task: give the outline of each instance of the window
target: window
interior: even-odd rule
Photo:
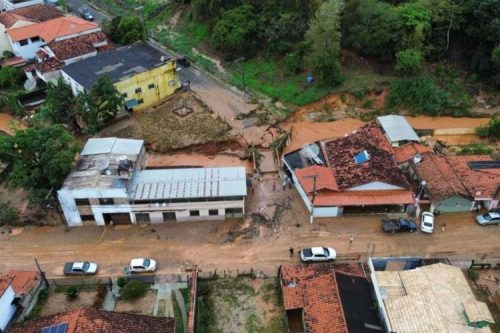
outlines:
[[[112,205],[114,204],[114,200],[111,198],[100,198],[99,201],[100,205]]]
[[[225,208],[225,213],[229,215],[230,214],[241,214],[243,213],[243,209],[241,208],[227,208],[226,210]]]
[[[218,209],[210,209],[209,212],[209,216],[215,216],[219,215]]]
[[[24,40],[20,40],[19,43],[21,46],[29,45],[28,44],[28,40],[26,39],[22,39]]]
[[[135,93],[141,93],[142,91],[142,90],[140,87],[135,89]]]
[[[128,94],[127,93],[123,93],[122,96],[122,97],[127,98],[128,96]]]
[[[191,210],[189,211],[190,215],[191,216],[200,216],[200,214],[199,210]]]
[[[175,212],[164,212],[163,215],[163,220],[166,221],[176,220],[176,216]]]
[[[90,203],[89,199],[75,199],[75,202],[77,206],[89,206],[90,204]]]
[[[135,215],[137,224],[138,223],[141,223],[150,222],[150,217],[149,213],[136,213]]]
[[[155,86],[153,82],[152,84],[150,84],[148,85],[148,89],[153,89]]]
[[[143,104],[144,102],[144,100],[142,99],[140,99],[136,102],[139,104]]]
[[[32,44],[34,42],[40,41],[40,37],[36,36],[37,37],[32,37],[31,40]]]
[[[81,220],[84,221],[93,221],[95,220],[93,215],[81,215]]]

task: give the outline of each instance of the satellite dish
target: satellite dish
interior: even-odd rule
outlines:
[[[127,160],[127,156],[126,155],[122,155],[119,157],[119,161],[123,161]]]
[[[32,78],[28,79],[27,79],[24,84],[24,89],[28,91],[34,90],[37,84],[37,83],[36,79]]]
[[[318,157],[320,151],[320,147],[316,144],[312,143],[314,144],[308,144],[302,147],[300,153],[305,157],[311,159]]]

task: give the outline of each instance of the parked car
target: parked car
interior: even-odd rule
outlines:
[[[192,66],[191,65],[189,61],[186,57],[180,57],[182,58],[178,58],[176,62],[180,65],[187,68],[188,67]]]
[[[80,262],[71,262],[65,263],[63,273],[64,271],[64,275],[93,275],[97,273],[98,265],[95,263],[84,261]]]
[[[433,214],[430,212],[423,212],[422,214],[421,221],[421,225],[420,227],[422,232],[427,233],[432,233],[434,229],[434,214]]]
[[[336,252],[333,248],[323,247],[312,247],[310,248],[304,248],[300,253],[301,260],[304,262],[317,262],[332,261],[336,259]]]
[[[89,21],[94,21],[94,18],[90,11],[88,7],[84,6],[83,6],[78,9],[78,13],[82,19]]]
[[[129,267],[129,272],[132,273],[153,272],[157,269],[157,263],[155,260],[146,258],[136,258],[131,260]]]
[[[476,222],[481,225],[487,225],[500,224],[500,213],[494,212],[490,212],[488,213],[476,216]]]
[[[383,220],[382,223],[383,229],[385,232],[389,232],[393,233],[402,231],[406,231],[413,232],[417,230],[417,226],[415,222],[412,220],[400,218],[396,219]]]

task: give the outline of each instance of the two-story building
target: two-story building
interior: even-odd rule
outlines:
[[[97,55],[67,66],[62,69],[63,78],[71,87],[75,96],[81,92],[90,90],[100,76],[108,76],[125,99],[125,107],[130,111],[137,111],[154,105],[175,92],[181,86],[176,69],[176,63],[175,58],[147,43],[137,43],[120,47]]]
[[[223,219],[227,217],[243,217],[244,211],[245,197],[247,193],[245,167],[207,168],[157,169],[145,170],[145,150],[143,140],[112,138],[94,138],[88,140],[82,151],[78,162],[58,192],[59,201],[69,226],[144,223],[159,223],[192,220],[200,220]]]

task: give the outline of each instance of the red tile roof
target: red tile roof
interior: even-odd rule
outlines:
[[[12,282],[12,277],[3,275],[0,275],[0,297],[2,297],[2,296],[11,284]]]
[[[30,293],[34,287],[38,284],[40,277],[39,273],[36,271],[25,271],[11,270],[7,272],[7,275],[13,278],[12,286],[16,295],[25,295]]]
[[[315,199],[314,206],[355,206],[384,205],[407,204],[415,204],[415,199],[412,190],[379,190],[377,191],[351,191],[337,192],[325,191],[318,194]],[[310,194],[309,198],[313,198]]]
[[[39,63],[36,63],[35,66],[38,71],[42,73],[46,73],[61,69],[64,65],[65,64],[61,62],[54,57],[51,57]]]
[[[425,154],[422,161],[417,165],[413,165],[419,177],[427,182],[426,189],[432,200],[437,201],[456,195],[468,198],[498,198],[500,189],[500,169],[488,169],[476,170],[469,167],[468,162],[475,161],[491,161],[492,159],[488,156],[483,155],[469,156],[443,156],[439,155]]]
[[[48,44],[48,46],[58,60],[62,61],[73,58],[85,55],[91,53],[96,52],[99,47],[103,47],[107,45],[97,46],[94,45],[100,45],[104,43],[109,44],[106,35],[100,31],[58,41],[53,41]]]
[[[6,27],[7,29],[13,26],[17,22],[21,20],[24,21],[37,23],[63,16],[63,13],[53,6],[47,5],[39,4],[37,5],[29,6],[7,11],[1,12],[0,15],[0,23]]]
[[[295,174],[301,185],[304,190],[308,193],[312,193],[313,191],[314,181],[312,176],[318,176],[316,179],[316,190],[329,189],[327,190],[338,191],[338,187],[336,183],[335,178],[331,169],[327,167],[317,166],[319,165],[315,165],[300,169],[296,169]]]
[[[174,333],[175,329],[175,319],[167,317],[156,317],[126,313],[84,308],[80,308],[34,320],[27,321],[22,323],[15,323],[9,328],[9,333],[39,333],[42,328],[67,322],[68,325],[66,333],[128,333],[132,332],[151,333],[155,333],[159,332],[166,333]]]
[[[9,58],[1,59],[0,64],[1,67],[9,66],[22,67],[25,63],[26,65],[26,60],[20,57],[13,57]]]
[[[6,32],[14,42],[29,38],[38,36],[48,43],[59,37],[61,37],[99,28],[96,23],[86,21],[77,17],[68,16],[53,19],[43,22],[21,27],[9,29]]]
[[[285,310],[303,309],[306,331],[312,333],[348,333],[347,325],[343,310],[335,275],[337,268],[333,265],[326,264],[308,265],[300,264],[302,265],[283,265],[281,271],[282,287]],[[338,271],[365,277],[361,268],[357,269],[351,265],[343,265],[344,267],[340,266]]]
[[[326,157],[333,171],[339,189],[344,190],[374,182],[381,182],[408,189],[410,186],[403,172],[397,167],[391,146],[387,139],[380,128],[375,122],[371,122],[363,127],[356,133],[343,138],[330,141],[324,143],[324,148],[326,153]],[[357,164],[354,159],[355,156],[365,150],[370,156],[369,160],[361,164]]]
[[[410,160],[417,154],[422,154],[426,153],[431,152],[431,148],[417,143],[411,142],[413,143],[408,143],[398,147],[393,148],[396,161],[399,164],[406,162]]]

